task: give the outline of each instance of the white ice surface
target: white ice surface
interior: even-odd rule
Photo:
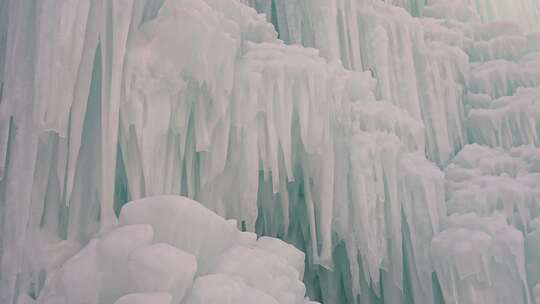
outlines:
[[[264,303],[305,304],[306,290],[299,271],[304,269],[304,254],[294,247],[279,240],[267,237],[247,242],[234,238],[229,240],[230,248],[221,250],[214,240],[231,235],[245,235],[222,218],[193,200],[178,196],[157,196],[131,202],[124,206],[120,214],[120,226],[109,232],[94,239],[78,253],[65,262],[59,270],[59,274],[47,278],[43,292],[37,300],[37,304],[119,304],[139,304],[151,303],[162,304],[196,303],[201,304],[224,303]],[[184,231],[192,238],[164,238],[164,235],[175,235],[180,231]],[[161,227],[151,220],[161,212]],[[212,275],[205,275],[198,272],[199,265]],[[221,230],[213,228],[212,223],[222,223]],[[174,230],[163,230],[163,227],[174,227]]]
[[[172,295],[165,293],[135,293],[131,294],[125,295],[118,299],[114,304],[172,304]]]
[[[197,270],[197,262],[195,257],[170,245],[162,243],[158,243],[152,245],[135,249],[129,256],[128,260],[130,276],[138,290],[144,292],[162,292],[169,293],[172,297],[172,302],[177,303],[182,299],[191,286]]]

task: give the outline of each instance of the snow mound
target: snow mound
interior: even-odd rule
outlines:
[[[115,304],[172,304],[172,298],[170,294],[164,293],[133,293],[135,294],[130,294],[123,296],[113,303]]]
[[[306,289],[301,280],[304,266],[304,254],[292,246],[276,239],[264,237],[257,240],[236,229],[234,222],[225,220],[193,200],[178,196],[156,196],[133,201],[124,206],[120,214],[120,226],[95,238],[78,253],[64,263],[58,272],[49,277],[41,294],[37,300],[37,304],[114,304],[170,304],[187,303],[194,304],[235,303],[302,304],[307,302],[305,295]]]

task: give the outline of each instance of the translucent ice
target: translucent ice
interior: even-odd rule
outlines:
[[[272,297],[245,284],[242,279],[236,277],[223,274],[215,274],[199,277],[195,282],[192,290],[185,302],[187,304],[245,304],[253,303],[270,304],[278,304],[279,302]]]
[[[164,292],[169,293],[172,297],[172,302],[177,303],[183,298],[187,290],[191,287],[197,268],[197,262],[194,256],[184,252],[168,244],[159,243],[148,246],[139,248],[133,251],[129,257],[129,273],[136,286],[137,289],[143,292]]]
[[[278,239],[269,237],[260,237],[256,242],[255,246],[264,250],[272,253],[286,260],[288,264],[294,267],[298,273],[301,280],[304,273],[304,260],[305,254],[293,246],[282,241]]]
[[[213,273],[221,273],[242,278],[245,283],[254,288],[262,291],[276,299],[280,303],[288,304],[301,303],[305,294],[305,288],[300,280],[300,273],[284,259],[274,254],[258,248],[243,246],[234,247],[223,253],[212,270]]]
[[[170,294],[164,293],[137,293],[135,294],[130,294],[123,296],[117,300],[114,304],[171,304],[172,298]]]

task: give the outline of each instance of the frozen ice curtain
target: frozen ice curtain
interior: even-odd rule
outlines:
[[[189,304],[240,303],[303,304],[315,301],[325,304],[509,304],[534,304],[540,293],[540,2],[535,0],[0,0],[0,304]]]

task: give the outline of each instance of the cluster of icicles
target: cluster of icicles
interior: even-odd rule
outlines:
[[[540,292],[540,275],[540,88],[540,5],[534,0],[516,0],[509,8],[506,0],[455,1],[295,0],[79,0],[56,1],[8,0],[0,2],[0,283],[0,303],[48,303],[42,292],[54,274],[69,266],[76,250],[118,229],[118,214],[127,201],[162,194],[183,195],[195,199],[224,218],[237,220],[237,228],[288,241],[306,253],[304,281],[309,298],[326,303],[484,303],[532,303]],[[106,292],[104,298],[69,297],[69,304],[113,304],[121,294]],[[304,303],[303,294],[292,301],[277,299],[279,303]],[[175,295],[161,299],[185,304]]]

